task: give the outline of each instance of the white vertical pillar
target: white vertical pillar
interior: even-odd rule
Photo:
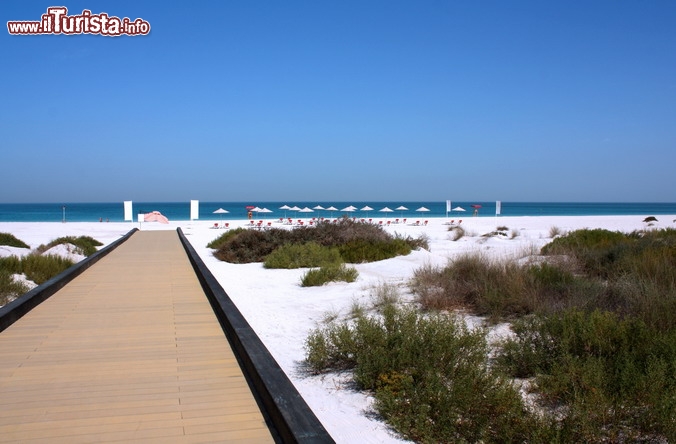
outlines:
[[[199,219],[199,201],[197,200],[191,200],[190,203],[190,221]]]
[[[133,220],[132,201],[124,201],[124,221],[129,221],[133,222]]]

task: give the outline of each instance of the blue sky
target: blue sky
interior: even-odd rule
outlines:
[[[52,2],[3,0],[0,4],[0,65],[0,202],[203,201],[498,200],[513,201],[676,201],[676,1],[422,1],[373,0],[309,1],[226,0],[173,4],[161,1],[84,1]],[[148,36],[53,35],[13,36],[7,30],[6,21],[39,20],[49,6],[66,5],[71,16],[83,10],[148,21],[152,29]]]

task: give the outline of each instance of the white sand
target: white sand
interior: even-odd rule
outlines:
[[[467,234],[457,241],[452,241],[445,218],[430,218],[427,226],[392,225],[385,228],[394,233],[416,237],[423,234],[429,238],[430,251],[415,251],[409,255],[375,263],[355,265],[360,276],[355,283],[336,283],[314,288],[302,288],[298,283],[306,270],[266,270],[259,264],[231,264],[218,261],[205,245],[224,232],[212,228],[214,221],[172,222],[168,225],[144,222],[142,230],[173,229],[180,226],[192,244],[331,435],[339,443],[376,443],[403,442],[392,434],[384,423],[371,419],[370,410],[371,399],[366,395],[353,391],[346,382],[347,376],[333,375],[314,377],[303,374],[304,342],[309,331],[322,324],[328,315],[346,318],[355,302],[369,307],[370,302],[369,289],[382,283],[399,284],[403,297],[411,299],[405,284],[416,269],[425,264],[444,265],[449,259],[466,252],[480,252],[494,258],[523,258],[537,251],[550,240],[550,228],[556,227],[563,232],[584,228],[603,228],[628,232],[649,227],[642,220],[650,214],[636,216],[585,216],[493,217],[463,218],[462,224]],[[90,235],[106,245],[139,225],[128,223],[0,223],[0,232],[10,232],[34,248],[62,236]],[[676,227],[676,215],[660,215],[652,228]],[[507,227],[508,237],[481,237],[499,227]],[[0,256],[26,253],[21,249],[0,247]],[[231,227],[241,225],[245,221],[230,221]],[[272,223],[276,228],[283,225]]]

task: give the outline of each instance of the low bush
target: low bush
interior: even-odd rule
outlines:
[[[9,256],[5,257],[0,257],[0,270],[8,272],[12,274],[20,274],[23,272],[22,263],[22,259],[17,256]]]
[[[391,284],[383,283],[372,289],[370,296],[371,296],[373,307],[378,311],[382,311],[386,307],[393,306],[400,302],[401,298],[401,295],[397,286]]]
[[[289,244],[305,244],[313,242],[325,247],[338,247],[344,261],[354,263],[386,259],[401,254],[407,254],[414,248],[428,248],[428,241],[423,237],[417,239],[394,237],[377,225],[344,218],[335,223],[321,222],[314,226],[299,227],[292,230],[273,228],[261,230],[239,229],[224,234],[207,246],[218,250],[213,254],[220,260],[235,263],[264,262],[267,256],[281,246]]]
[[[310,242],[303,244],[289,244],[283,245],[271,252],[266,258],[264,264],[264,268],[279,268],[288,269],[310,267],[319,267],[332,264],[337,264],[342,262],[340,252],[335,248],[322,246],[315,242]]]
[[[351,267],[347,267],[342,263],[340,264],[334,264],[323,266],[317,269],[313,269],[306,272],[301,279],[301,286],[306,287],[323,285],[329,282],[341,281],[348,282],[353,282],[358,278],[358,273],[356,269]]]
[[[626,234],[609,232],[604,230],[581,230],[558,238],[541,250],[548,255],[543,262],[535,265],[521,265],[514,261],[494,262],[480,255],[459,256],[445,267],[423,266],[415,272],[409,285],[424,307],[431,309],[467,308],[478,314],[498,318],[507,318],[532,313],[555,313],[570,308],[592,311],[596,309],[612,311],[624,316],[629,315],[637,316],[652,326],[668,329],[676,326],[676,319],[669,315],[676,307],[676,229]]]
[[[22,270],[28,279],[39,285],[43,283],[72,266],[75,263],[69,259],[54,255],[47,255],[31,254],[22,258]]]
[[[531,313],[536,309],[536,296],[533,288],[529,285],[532,279],[526,270],[513,261],[502,263],[492,261],[482,255],[464,255],[452,261],[445,267],[424,266],[415,271],[410,283],[411,291],[416,294],[421,305],[428,309],[442,310],[467,308],[479,315],[486,315],[493,319]]]
[[[214,254],[214,256],[223,261],[234,263],[240,263],[263,262],[268,255],[277,248],[291,241],[293,237],[293,233],[289,230],[275,229],[265,230],[244,229],[234,234],[222,243]]]
[[[626,234],[604,230],[579,230],[559,238],[542,248],[542,253],[548,255],[563,255],[570,258],[577,263],[578,273],[581,277],[573,282],[579,283],[581,279],[597,290],[593,295],[587,295],[587,308],[596,308],[616,312],[624,316],[629,315],[636,316],[652,326],[667,329],[676,327],[676,320],[665,314],[676,308],[676,229],[664,229]]]
[[[561,235],[562,234],[562,230],[559,227],[555,226],[551,226],[549,232],[549,236],[550,238],[554,238]]]
[[[26,243],[17,238],[11,233],[0,233],[0,245],[2,245],[20,248],[31,248]]]
[[[607,267],[614,261],[616,255],[619,251],[627,246],[630,241],[627,235],[619,232],[614,232],[603,229],[583,230],[578,230],[557,238],[543,247],[541,251],[543,255],[570,255],[580,261],[584,267],[586,272],[596,275],[600,275],[607,271]]]
[[[386,241],[380,241],[361,239],[352,240],[337,247],[344,261],[350,263],[358,263],[378,261],[391,258],[400,255],[408,255],[411,251],[411,247],[405,240],[399,238]]]
[[[487,346],[485,332],[481,330],[470,331],[456,318],[444,315],[422,315],[414,310],[397,308],[393,305],[387,305],[379,317],[358,317],[354,322],[334,324],[311,333],[306,342],[306,362],[314,373],[351,369],[358,386],[375,394],[375,410],[405,438],[418,442],[525,442],[534,437],[547,434],[547,427],[540,424],[537,418],[525,409],[518,391],[504,379],[490,369],[486,362]]]
[[[27,292],[30,289],[23,283],[14,281],[12,275],[14,274],[0,267],[0,308],[15,299]]]
[[[72,266],[75,263],[69,259],[54,255],[41,255],[36,253],[32,253],[21,258],[15,256],[11,256],[0,258],[0,273],[4,274],[0,282],[0,298],[2,295],[14,297],[17,297],[29,290],[25,285],[15,283],[11,277],[14,274],[24,274],[27,279],[39,285],[43,283]]]
[[[40,245],[36,250],[37,253],[43,253],[53,247],[62,244],[70,244],[75,246],[74,252],[85,256],[89,256],[97,251],[97,247],[104,245],[97,240],[89,236],[80,236],[78,237],[70,236],[61,237],[54,240],[45,245]]]
[[[207,245],[207,248],[218,249],[227,242],[227,241],[241,233],[247,230],[243,228],[235,228],[237,229],[230,230],[223,233]]]
[[[452,226],[454,227],[450,227],[448,231],[449,231],[453,234],[451,234],[451,238],[453,241],[457,241],[463,237],[464,237],[466,233],[464,229],[460,226]]]
[[[513,377],[535,377],[535,385],[545,405],[565,405],[566,409],[559,411],[560,435],[567,437],[566,441],[587,442],[660,442],[659,436],[671,443],[676,439],[676,398],[676,330],[662,331],[652,328],[638,318],[623,318],[611,312],[568,310],[557,315],[528,317],[513,324],[514,338],[506,342],[498,361]]]

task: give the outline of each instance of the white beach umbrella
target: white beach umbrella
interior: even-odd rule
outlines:
[[[284,210],[284,217],[285,219],[287,214],[286,212],[287,210],[291,210],[291,207],[285,204],[278,209],[283,210]]]
[[[349,212],[349,213],[353,212],[357,210],[357,208],[351,205],[349,206],[344,208],[339,211],[344,212]]]
[[[301,210],[301,208],[295,205],[288,210],[293,211],[297,213],[297,212]]]
[[[301,213],[311,213],[315,211],[308,207],[305,207],[301,209],[298,211]]]
[[[421,212],[421,214],[425,212],[429,212],[430,210],[427,208],[423,206],[424,207],[421,207],[415,210],[418,212]]]
[[[333,213],[334,211],[338,211],[339,210],[335,207],[333,206],[329,206],[331,207],[326,208],[326,210],[331,212],[331,218],[333,217]]]
[[[318,205],[312,208],[315,210],[325,210],[325,208],[320,205]]]
[[[401,211],[401,217],[403,217],[403,211],[408,211],[408,208],[402,205],[402,206],[397,207],[396,209],[397,211]]]
[[[451,210],[453,211],[457,211],[462,212],[466,211],[465,209],[459,206],[456,207]]]
[[[373,211],[373,208],[367,205],[360,209],[360,211],[366,212],[368,218],[368,213],[371,211]]]
[[[261,209],[261,208],[257,206],[255,207],[254,208],[249,210],[250,211],[256,213],[260,213]]]
[[[266,213],[264,214],[272,213],[273,211],[269,209],[264,207],[265,208],[260,209],[259,212],[260,213]]]
[[[221,216],[221,222],[222,220],[222,214],[230,213],[228,211],[222,208],[219,208],[212,213],[214,214],[220,214]]]
[[[394,211],[394,210],[391,209],[387,207],[385,207],[379,210],[381,212],[390,213]]]

